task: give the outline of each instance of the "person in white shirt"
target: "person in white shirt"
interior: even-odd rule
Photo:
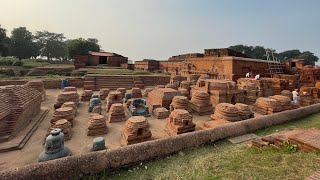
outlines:
[[[293,99],[294,103],[297,104],[299,103],[299,96],[298,89],[294,89],[296,90],[292,91]]]
[[[259,80],[260,78],[260,74],[257,74],[255,77],[256,80]]]
[[[247,78],[251,77],[250,76],[250,72],[247,72],[245,76]]]

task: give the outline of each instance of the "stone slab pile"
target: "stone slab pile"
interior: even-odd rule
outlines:
[[[219,120],[221,119],[232,122],[240,121],[242,120],[240,116],[240,114],[237,107],[235,105],[227,103],[219,103],[215,108],[214,114],[213,114],[209,117],[213,120]]]
[[[92,90],[84,90],[82,94],[81,95],[81,101],[90,101],[90,99],[91,99],[93,94],[94,94]]]
[[[109,93],[110,93],[110,89],[106,88],[102,88],[101,90],[100,88],[99,95],[100,100],[105,100]]]
[[[142,98],[142,93],[140,88],[132,88],[131,93],[132,91],[132,98]]]
[[[238,110],[241,120],[245,120],[247,119],[254,118],[254,113],[253,113],[248,105],[240,103],[236,103],[235,106]]]
[[[170,112],[171,112],[176,109],[182,109],[186,110],[190,109],[188,107],[189,102],[187,97],[183,96],[175,96],[173,99],[171,104],[170,105]]]
[[[196,125],[194,124],[192,120],[192,116],[188,111],[181,109],[177,109],[173,111],[172,111],[166,121],[165,130],[169,135],[175,135],[190,132],[195,131],[195,129]]]
[[[108,129],[105,117],[102,115],[97,114],[93,114],[90,118],[90,119],[88,123],[88,127],[87,136],[93,136],[106,134],[108,133]]]
[[[281,105],[281,103],[276,100],[271,98],[261,97],[259,98],[258,98],[256,102],[253,106],[253,111],[259,112],[260,113],[264,115],[275,113],[283,111],[283,109]]]
[[[125,125],[124,129],[122,133],[122,144],[127,145],[143,142],[151,139],[152,135],[152,134],[148,127],[149,126],[148,123],[147,119],[143,116],[132,116],[132,117],[128,119]]]
[[[63,89],[63,93],[64,92],[74,91],[77,92],[77,88],[75,87],[69,86],[71,87],[66,87]]]
[[[285,110],[291,110],[292,108],[291,100],[286,96],[279,95],[276,95],[268,97],[276,100],[281,104],[281,105],[284,111]]]
[[[26,83],[26,87],[27,86],[35,90],[36,90],[42,94],[42,100],[44,100],[46,95],[46,91],[44,86],[44,82],[40,80],[31,80],[33,81],[29,81]]]
[[[64,108],[60,108],[56,109],[51,120],[51,124],[54,125],[57,121],[61,119],[65,119],[69,121],[73,127],[73,121],[75,117],[74,112],[74,110],[70,107],[62,107]]]
[[[176,84],[170,84],[170,83],[166,85],[165,84],[165,88],[171,88],[177,90],[178,89],[178,85]]]
[[[57,101],[54,106],[56,109],[61,107],[65,102],[74,102],[78,105],[80,100],[79,95],[76,91],[66,91],[68,92],[63,92],[58,95],[57,100]]]
[[[71,139],[72,135],[71,128],[71,124],[68,120],[64,119],[61,119],[57,121],[49,128],[47,135],[49,135],[52,130],[57,128],[61,129],[61,131],[64,135],[64,140],[66,141]]]
[[[271,83],[271,87],[274,95],[280,95],[281,93],[281,91],[285,90],[290,89],[289,85],[289,81],[285,79],[273,78],[262,78],[262,80],[267,80],[265,81],[269,80]]]
[[[156,108],[153,112],[153,116],[158,119],[164,119],[169,117],[170,111],[163,107],[158,107],[160,108]]]
[[[125,97],[126,92],[126,88],[119,88],[115,91],[121,92],[122,97]]]
[[[213,107],[210,101],[210,97],[208,93],[199,91],[194,93],[193,94],[191,100],[189,104],[189,107],[195,112],[200,115],[204,115],[211,114],[213,110]]]
[[[112,91],[114,92],[110,92],[107,97],[106,100],[106,111],[109,112],[109,110],[112,104],[118,103],[122,103],[122,96],[121,92],[117,91]]]
[[[149,92],[150,92],[155,88],[145,88],[142,94],[143,97],[148,97]]]
[[[67,107],[71,107],[73,109],[75,117],[77,114],[77,104],[76,103],[71,101],[72,102],[66,102],[61,106],[62,108]]]
[[[287,90],[283,90],[281,93],[282,96],[286,96],[287,97],[291,100],[293,99],[293,96],[291,91]]]
[[[125,115],[125,111],[124,107],[122,103],[114,103],[116,104],[112,104],[110,109],[109,111],[108,122],[110,123],[114,122],[118,122],[125,121],[126,119]]]

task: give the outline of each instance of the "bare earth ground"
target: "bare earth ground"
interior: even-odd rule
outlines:
[[[43,145],[47,130],[50,126],[50,121],[52,117],[54,110],[53,106],[56,101],[57,95],[62,91],[58,89],[56,90],[47,90],[47,95],[45,101],[42,102],[42,106],[50,109],[50,111],[26,144],[22,150],[0,153],[0,171],[9,168],[20,167],[24,166],[28,164],[36,163],[38,155],[44,150]],[[90,115],[87,111],[89,102],[81,102],[78,108],[78,112],[76,117],[74,121],[74,125],[72,129],[72,136],[71,140],[65,142],[65,145],[72,151],[72,155],[76,155],[80,154],[85,153],[92,144],[92,142],[95,137],[87,136],[87,124]],[[107,148],[117,148],[121,146],[120,142],[121,138],[121,133],[125,122],[119,122],[115,123],[108,123],[108,127],[109,131],[107,135],[102,135],[105,139]],[[168,137],[164,130],[165,123],[165,119],[157,119],[152,116],[147,118],[150,125],[150,129],[152,133],[152,139],[157,139],[161,138]],[[205,116],[200,116],[193,114],[193,120],[197,126],[196,130],[199,130],[200,126],[202,126],[204,122],[209,121],[210,119],[209,115]],[[78,93],[81,95],[82,89],[78,89]],[[106,114],[104,111],[103,113],[105,116]]]

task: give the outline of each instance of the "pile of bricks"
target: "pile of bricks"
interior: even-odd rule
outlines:
[[[274,95],[280,95],[281,93],[281,91],[291,88],[289,86],[289,81],[285,79],[271,78],[262,78],[262,80],[269,80],[271,81],[271,85],[272,89]]]
[[[286,96],[287,97],[291,100],[292,100],[293,96],[291,91],[287,90],[283,90],[281,93],[282,96]]]
[[[132,117],[128,119],[125,125],[125,127],[122,134],[122,143],[126,145],[128,145],[145,141],[149,140],[151,138],[152,134],[148,127],[149,126],[148,123],[147,119],[143,116],[132,116]]]
[[[283,111],[283,109],[281,105],[277,100],[271,98],[259,97],[256,102],[253,106],[253,110],[260,113],[264,115],[275,113]]]
[[[66,102],[61,106],[62,108],[67,107],[71,107],[73,109],[75,117],[77,113],[77,104],[76,103],[71,101],[72,102]]]
[[[173,111],[172,111],[166,121],[165,130],[169,135],[180,134],[188,132],[196,131],[195,130],[196,125],[194,124],[192,120],[192,116],[188,111],[181,109],[177,109]]]
[[[119,103],[114,103],[116,104],[112,104],[110,109],[109,111],[108,122],[110,123],[114,122],[118,122],[125,121],[126,120],[125,115],[125,110],[123,104]]]
[[[61,119],[65,119],[69,121],[73,127],[73,121],[75,117],[74,112],[74,110],[70,107],[63,107],[65,108],[60,108],[56,109],[53,115],[53,117],[50,122],[53,126],[56,122],[57,121]]]
[[[142,97],[148,97],[149,92],[150,92],[154,89],[152,88],[145,88],[142,95],[144,96]]]
[[[222,119],[228,121],[234,122],[242,120],[240,116],[240,114],[236,106],[228,103],[219,103],[215,108],[215,113],[210,116],[212,120],[218,120]]]
[[[119,88],[115,91],[121,92],[122,97],[125,97],[126,92],[126,88]]]
[[[122,103],[122,96],[121,92],[115,91],[111,92],[110,92],[107,97],[106,100],[106,111],[108,112],[112,104],[118,103]]]
[[[169,117],[170,111],[163,107],[158,107],[160,108],[156,108],[153,112],[153,116],[158,119],[164,119],[168,117]]]
[[[132,94],[132,98],[142,98],[142,93],[140,88],[132,88],[131,92]]]
[[[148,106],[150,111],[152,112],[155,108],[159,107],[163,107],[167,109],[170,109],[170,104],[171,104],[174,97],[175,96],[180,95],[180,93],[176,90],[169,88],[157,88],[150,92],[149,92],[147,100]]]
[[[70,87],[72,86],[69,87],[65,87],[63,90],[63,92],[66,92],[73,91],[77,92],[77,88],[75,87]]]
[[[90,101],[91,98],[93,94],[93,91],[91,90],[84,90],[82,94],[81,95],[81,101]]]
[[[62,103],[69,102],[75,102],[77,105],[79,102],[79,94],[75,91],[70,91],[66,92],[63,92],[58,95],[57,100],[57,101],[54,106],[55,109],[59,108],[64,104]]]
[[[42,100],[44,100],[46,95],[46,91],[44,86],[44,82],[40,80],[31,80],[33,81],[29,81],[26,83],[26,87],[27,86],[35,90],[36,90],[42,94]]]
[[[210,97],[208,93],[200,91],[193,93],[192,96],[189,106],[190,106],[190,108],[198,114],[200,115],[204,115],[211,114],[213,110],[213,109],[212,105],[210,101]]]
[[[92,114],[88,123],[88,127],[87,136],[94,136],[98,135],[107,134],[108,132],[108,128],[107,126],[105,117],[102,115],[96,114]]]
[[[46,137],[50,134],[51,130],[58,128],[62,130],[61,131],[64,135],[64,139],[65,141],[70,140],[72,135],[71,128],[71,124],[68,120],[64,119],[59,119],[61,120],[56,121],[48,130],[47,136]]]
[[[291,100],[286,96],[279,95],[276,95],[268,97],[276,100],[281,104],[281,105],[284,111],[285,110],[290,110],[292,109]]]
[[[173,84],[169,83],[170,84],[165,85],[165,88],[171,88],[177,90],[178,88],[177,84]]]
[[[248,105],[240,103],[236,103],[235,106],[237,108],[241,119],[244,120],[252,118],[254,118],[254,113],[253,113]]]
[[[106,88],[102,88],[101,90],[100,88],[99,95],[100,100],[105,100],[109,93],[110,93],[110,89]]]
[[[187,97],[183,96],[175,96],[173,99],[171,104],[170,105],[170,112],[171,112],[176,109],[181,109],[188,110],[188,106],[189,102]]]

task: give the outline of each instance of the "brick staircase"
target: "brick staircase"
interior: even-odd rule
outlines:
[[[114,90],[118,88],[123,88],[130,89],[134,87],[144,88],[144,84],[143,83],[139,76],[125,75],[86,75],[84,78],[84,89],[87,90],[99,90],[103,88],[110,88],[108,89]]]

